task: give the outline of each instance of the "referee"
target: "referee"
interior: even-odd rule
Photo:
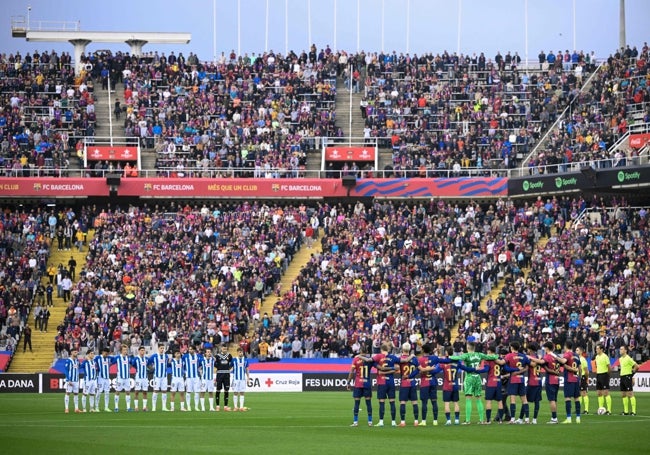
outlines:
[[[596,347],[596,354],[595,358],[597,378],[596,387],[598,399],[598,404],[599,408],[606,408],[606,414],[611,416],[611,397],[609,393],[610,385],[611,366],[609,356],[604,352],[604,348],[602,344],[598,344]]]
[[[580,394],[582,402],[582,414],[589,414],[589,402],[588,387],[589,371],[587,359],[584,353],[584,349],[581,347],[577,347],[576,352],[580,359],[581,360],[579,369],[580,383]]]
[[[224,411],[230,411],[229,402],[230,377],[230,373],[232,366],[233,357],[228,351],[227,345],[223,344],[219,353],[216,354],[215,359],[215,363],[217,372],[216,379],[216,411],[220,411],[220,398],[221,390],[224,389]]]
[[[626,346],[620,346],[620,353],[619,363],[620,367],[620,386],[624,410],[622,414],[636,416],[636,399],[633,393],[633,376],[640,366],[628,355],[628,350]]]

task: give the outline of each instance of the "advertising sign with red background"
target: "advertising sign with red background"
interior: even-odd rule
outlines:
[[[375,161],[375,147],[345,146],[341,146],[339,147],[326,147],[325,156],[326,161]]]

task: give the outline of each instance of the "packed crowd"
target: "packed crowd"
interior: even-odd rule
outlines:
[[[609,148],[636,123],[648,123],[650,119],[650,74],[649,49],[646,43],[640,52],[628,48],[629,52],[619,53],[609,57],[601,70],[594,77],[588,87],[572,96],[569,113],[551,133],[545,148],[528,162],[531,173],[565,172],[572,162],[593,162],[596,167],[612,167],[629,165],[637,162],[639,149],[620,148],[611,154]],[[549,170],[544,171],[543,166],[550,166]]]
[[[56,342],[58,355],[65,357],[73,348],[108,349],[118,353],[122,345],[129,345],[134,352],[141,346],[154,346],[159,342],[169,344],[170,349],[184,349],[191,345],[228,343],[246,333],[251,318],[256,312],[263,297],[271,293],[302,241],[300,233],[306,217],[304,207],[279,205],[217,203],[207,206],[131,207],[127,210],[88,210],[95,227],[94,237],[89,241],[87,261],[72,289],[66,318],[58,328]]]
[[[552,200],[543,205],[550,205],[550,222],[558,228],[543,248],[534,252],[530,262],[530,273],[526,276],[507,276],[502,293],[495,299],[488,302],[486,312],[478,312],[473,320],[466,323],[461,338],[471,336],[483,343],[542,342],[550,338],[560,344],[569,339],[594,357],[596,344],[602,344],[607,354],[614,358],[622,345],[628,346],[631,353],[647,359],[650,355],[650,324],[648,317],[650,294],[646,284],[649,272],[647,257],[648,245],[648,210],[629,208],[624,200],[613,201],[610,207],[601,198],[588,202],[575,200],[568,206]],[[568,229],[563,228],[563,212],[578,213],[582,207],[593,209],[592,215],[579,221]],[[529,215],[521,211],[520,215],[523,219],[534,217],[535,205]]]
[[[253,348],[263,341],[270,343],[274,357],[281,351],[282,356],[333,357],[354,355],[365,341],[377,346],[386,338],[396,346],[406,341],[416,342],[427,337],[443,347],[452,343],[450,330],[456,321],[477,310],[481,299],[503,274],[518,267],[513,259],[519,251],[529,255],[539,234],[529,224],[516,226],[509,220],[515,208],[503,200],[486,208],[472,202],[465,206],[438,201],[411,205],[395,202],[377,202],[367,207],[361,203],[351,206],[325,204],[319,208],[318,218],[324,234],[321,240],[323,252],[314,254],[290,289],[276,305],[271,315],[262,315]]]
[[[615,201],[612,209],[601,200],[587,201],[565,197],[516,206],[502,201],[486,209],[472,204],[461,208],[443,203],[416,206],[377,204],[373,207],[322,207],[320,212],[324,229],[323,254],[315,254],[270,315],[262,314],[249,350],[256,356],[281,358],[292,357],[333,357],[355,355],[364,343],[371,343],[375,348],[388,339],[395,347],[408,340],[417,349],[427,338],[437,346],[453,346],[454,352],[460,352],[466,340],[472,336],[484,350],[489,343],[506,344],[511,341],[541,343],[551,340],[561,345],[567,338],[583,346],[588,354],[594,355],[596,343],[602,343],[613,357],[622,344],[628,345],[633,356],[650,357],[650,339],[647,315],[650,292],[642,290],[647,272],[642,252],[647,250],[647,210],[627,210],[624,203]],[[497,282],[504,287],[500,295],[487,301],[487,312],[480,308],[479,301]],[[598,209],[600,222],[577,218],[587,208]],[[449,329],[460,320],[459,338],[452,340]],[[535,246],[540,239],[547,239],[545,248],[539,252]],[[569,292],[572,297],[568,302],[561,298]],[[532,270],[527,277],[521,272],[524,268]],[[580,229],[567,227],[579,222]]]
[[[116,115],[125,110],[124,123],[126,137],[139,137],[147,147],[155,148],[158,157],[157,166],[162,175],[198,175],[211,169],[247,169],[241,176],[261,176],[273,169],[282,169],[286,176],[295,176],[306,163],[306,151],[315,147],[312,137],[330,137],[343,135],[335,126],[336,64],[331,54],[317,56],[313,47],[309,53],[283,55],[271,52],[260,55],[224,55],[216,62],[201,62],[193,52],[187,57],[154,53],[138,58],[121,55],[101,54],[92,61],[95,69],[103,80],[112,73],[113,77],[124,84],[123,105],[116,105]]]
[[[30,211],[6,208],[0,214],[0,350],[14,352],[18,348],[21,335],[28,322],[29,315],[41,278],[46,275],[47,263],[52,239],[47,222],[48,215],[45,211],[37,209]]]
[[[83,137],[95,136],[95,120],[93,86],[92,79],[84,72],[76,76],[68,53],[58,55],[55,51],[40,53],[36,51],[32,54],[0,54],[0,172],[8,176],[59,175],[69,166],[69,158],[82,141]]]
[[[365,98],[362,104],[362,114],[366,120],[366,136],[385,137],[384,144],[393,148],[393,166],[397,172],[403,171],[409,174],[430,173],[435,176],[435,171],[452,169],[456,165],[462,168],[514,167],[529,151],[532,145],[555,120],[568,98],[568,90],[572,73],[538,72],[529,75],[511,67],[501,69],[490,60],[474,68],[472,64],[462,64],[465,58],[445,53],[433,59],[409,59],[394,55],[376,65],[369,65],[367,72]]]

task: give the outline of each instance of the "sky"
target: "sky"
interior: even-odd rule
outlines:
[[[489,58],[498,52],[517,52],[523,58],[535,59],[540,50],[572,50],[595,51],[597,57],[606,57],[615,51],[619,42],[619,0],[301,0],[14,0],[3,5],[5,25],[0,31],[0,53],[52,50],[72,52],[72,46],[66,43],[35,43],[11,36],[10,18],[29,15],[30,28],[48,28],[78,22],[82,30],[97,31],[190,32],[193,38],[187,45],[145,45],[143,51],[196,53],[201,61],[210,60],[224,52],[259,53],[268,50],[284,53],[288,49],[299,53],[313,43],[320,49],[328,45],[334,49],[417,53],[450,51],[466,53],[485,52]],[[626,0],[626,43],[641,48],[648,37],[647,21],[650,16],[650,0]],[[127,44],[91,43],[86,50],[106,49],[128,51]]]

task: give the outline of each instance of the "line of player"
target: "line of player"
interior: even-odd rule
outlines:
[[[224,389],[224,411],[231,411],[228,401],[230,387],[234,393],[234,411],[249,411],[244,405],[246,385],[249,379],[248,361],[244,356],[242,349],[238,347],[236,358],[229,354],[225,345],[221,347],[221,351],[215,356],[209,348],[202,353],[198,353],[194,346],[189,346],[188,351],[182,355],[179,350],[171,354],[165,353],[165,345],[159,344],[157,353],[146,356],[144,347],[140,347],[136,356],[128,356],[128,346],[123,345],[119,355],[111,356],[106,348],[97,357],[93,351],[88,351],[85,358],[80,361],[78,357],[78,351],[73,349],[70,358],[65,361],[65,413],[69,413],[70,396],[72,393],[75,413],[100,412],[100,395],[104,393],[104,412],[119,412],[120,394],[124,391],[126,410],[130,412],[139,410],[139,396],[142,395],[142,411],[148,411],[149,371],[153,372],[153,390],[151,411],[156,411],[158,396],[162,398],[162,411],[170,412],[175,410],[176,393],[180,394],[180,411],[191,411],[191,398],[193,394],[195,411],[220,411],[219,394]],[[109,375],[110,365],[116,365],[117,376],[115,382],[114,404],[113,411],[109,407],[109,398],[111,381]],[[135,368],[134,385],[134,407],[131,406],[131,367]],[[84,378],[81,407],[79,405],[80,377]],[[168,408],[167,393],[168,387],[171,392],[171,401]],[[207,392],[210,401],[206,409],[205,396]],[[171,381],[167,379],[171,372]],[[88,400],[89,408],[85,408]]]
[[[412,405],[414,426],[427,426],[428,404],[432,405],[433,425],[438,426],[437,374],[442,374],[442,393],[444,405],[445,425],[460,424],[460,371],[464,371],[465,416],[464,425],[471,424],[472,407],[475,402],[480,424],[492,424],[492,402],[497,401],[496,422],[514,424],[537,423],[542,397],[542,382],[545,374],[545,390],[551,413],[549,424],[558,424],[557,403],[561,375],[564,379],[564,393],[566,417],[562,424],[581,423],[581,388],[586,390],[586,360],[581,358],[580,347],[575,350],[572,341],[566,341],[561,354],[555,354],[553,342],[543,343],[543,355],[537,356],[540,348],[536,343],[528,343],[524,349],[519,342],[514,341],[509,344],[509,348],[498,355],[494,344],[487,347],[487,354],[476,352],[475,342],[467,342],[465,354],[454,356],[452,347],[443,348],[438,356],[433,354],[433,346],[427,342],[422,346],[423,354],[419,357],[412,356],[410,343],[403,343],[400,355],[390,354],[390,343],[382,343],[379,354],[369,356],[366,345],[353,360],[348,377],[348,388],[353,387],[354,408],[352,426],[357,427],[361,398],[365,399],[369,426],[373,425],[370,368],[377,370],[377,396],[379,403],[379,421],[376,426],[384,427],[386,400],[390,404],[391,426],[406,427],[406,407],[409,401]],[[628,356],[626,347],[621,347],[621,387],[624,403],[624,413],[628,414],[627,397],[633,416],[636,412],[636,401],[632,394],[633,376],[639,366]],[[602,361],[598,364],[597,387],[600,407],[608,403],[607,413],[611,412],[611,398],[608,399],[610,366],[607,357],[607,368]],[[396,421],[396,391],[398,387],[400,423]],[[481,374],[486,374],[485,407],[482,399],[483,391]],[[418,375],[420,380],[419,399],[421,406],[421,420],[416,381]],[[520,413],[517,419],[517,398],[520,402]],[[533,415],[531,420],[530,407],[533,403]],[[400,378],[396,387],[396,376]]]

